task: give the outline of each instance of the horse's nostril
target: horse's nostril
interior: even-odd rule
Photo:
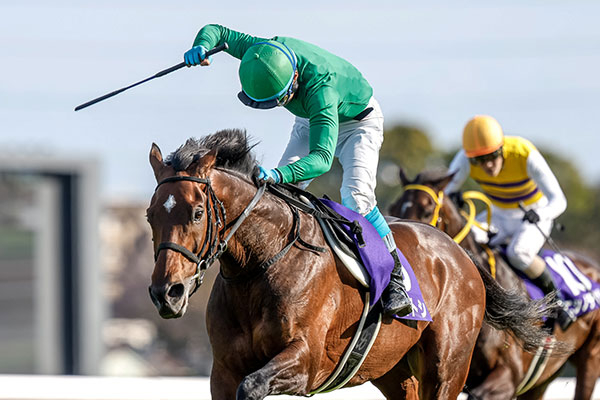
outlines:
[[[147,289],[149,289],[149,293],[152,301],[158,308],[164,301],[164,296],[157,295],[156,291],[155,290],[154,291],[152,286],[151,286]]]
[[[168,296],[172,298],[179,298],[183,296],[185,289],[184,285],[180,283],[176,284],[174,284],[168,291]]]

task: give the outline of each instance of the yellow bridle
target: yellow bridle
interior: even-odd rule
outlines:
[[[482,193],[477,191],[467,191],[463,193],[463,198],[468,207],[468,213],[461,209],[460,212],[466,219],[465,225],[453,239],[457,243],[461,243],[468,234],[472,226],[474,225],[483,230],[487,231],[491,223],[491,207],[492,203],[488,197]],[[418,190],[426,192],[433,200],[435,204],[432,219],[429,224],[436,227],[440,220],[440,212],[444,198],[444,193],[441,189],[437,194],[431,187],[419,184],[410,184],[404,186],[404,190]],[[473,200],[480,200],[486,205],[487,213],[487,227],[485,227],[476,220],[476,208]],[[482,245],[488,256],[488,260],[490,267],[491,273],[495,278],[495,265],[496,267],[495,257],[487,245]]]
[[[427,186],[419,184],[410,184],[404,186],[404,190],[418,190],[423,191],[430,195],[430,197],[434,200],[435,208],[433,212],[433,216],[429,224],[436,228],[439,221],[439,214],[441,207],[443,203],[444,196],[444,192],[440,191],[436,194],[434,190]]]

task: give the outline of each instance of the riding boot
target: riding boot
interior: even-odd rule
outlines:
[[[540,288],[545,295],[555,292],[557,297],[556,304],[558,306],[556,320],[563,331],[565,331],[576,319],[575,314],[568,308],[554,282],[549,271],[546,268],[541,275],[534,279],[532,279],[533,283]]]
[[[384,310],[384,315],[389,316],[396,316],[401,317],[410,314],[412,311],[412,304],[407,294],[403,280],[402,271],[402,265],[396,250],[395,250],[390,253],[394,259],[394,268],[391,274],[390,282],[382,294],[382,299]]]

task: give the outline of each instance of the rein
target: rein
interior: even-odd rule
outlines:
[[[476,207],[473,200],[480,200],[485,204],[487,211],[487,226],[489,227],[491,223],[491,202],[487,196],[480,192],[471,190],[463,193],[463,198],[468,207],[468,213],[463,210],[459,210],[462,216],[467,220],[463,228],[452,238],[458,245],[463,241],[470,231],[473,225],[487,232],[488,228],[479,223],[476,219]],[[417,184],[410,184],[403,187],[406,190],[418,190],[423,191],[430,195],[436,206],[433,213],[433,217],[429,224],[436,227],[441,220],[440,213],[444,198],[444,192],[441,190],[436,194],[432,188],[425,185]],[[496,264],[494,255],[490,248],[486,245],[481,245],[488,256],[488,262],[490,266],[491,274],[495,277]]]
[[[188,181],[206,185],[205,192],[209,206],[207,208],[207,225],[206,240],[203,242],[202,247],[196,254],[185,247],[179,244],[172,242],[163,242],[158,245],[154,257],[156,262],[161,250],[167,249],[178,252],[192,262],[196,263],[196,274],[190,279],[195,279],[195,286],[190,295],[191,296],[202,284],[206,270],[226,251],[228,242],[256,205],[265,192],[266,184],[261,185],[250,202],[239,216],[237,217],[227,235],[223,237],[224,232],[227,227],[226,216],[226,212],[222,202],[217,197],[211,185],[210,179],[190,176],[172,176],[164,179],[157,184],[155,191],[163,184],[171,182]],[[212,209],[210,206],[212,200]]]

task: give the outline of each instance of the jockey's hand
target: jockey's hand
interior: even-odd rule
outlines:
[[[260,183],[265,182],[273,184],[274,183],[280,183],[281,181],[281,176],[279,172],[275,169],[266,170],[261,166],[259,166],[259,173],[257,177],[258,182]]]
[[[462,192],[458,191],[459,192],[455,192],[451,193],[448,195],[450,198],[455,204],[459,209],[462,209],[465,203],[464,198],[463,200]]]
[[[191,48],[191,49],[184,53],[184,61],[188,67],[193,66],[199,65],[206,66],[210,65],[212,60],[212,56],[206,57],[206,53],[207,51],[205,47],[201,45],[199,45]]]
[[[491,243],[494,243],[494,238],[497,237],[498,233],[499,233],[498,229],[494,226],[488,226],[487,233],[487,237],[488,239],[487,244],[492,247],[494,247],[495,246]]]
[[[532,209],[530,209],[526,211],[523,217],[523,221],[527,221],[534,224],[540,221],[540,218],[538,214]]]

